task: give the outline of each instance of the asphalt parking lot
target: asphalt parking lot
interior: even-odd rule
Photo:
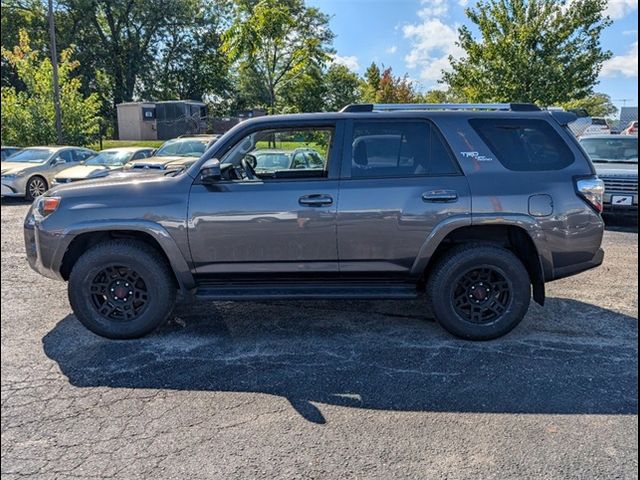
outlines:
[[[637,227],[608,229],[605,239],[606,259],[602,268],[548,285],[548,306],[533,306],[522,325],[504,339],[483,343],[464,342],[451,337],[421,313],[421,302],[311,302],[211,303],[177,309],[173,321],[150,337],[134,341],[107,341],[88,332],[74,319],[66,298],[66,285],[43,278],[30,270],[24,258],[21,223],[28,207],[24,202],[3,200],[1,209],[2,275],[1,299],[2,478],[169,478],[182,479],[315,478],[319,479],[464,478],[637,478],[638,266]]]

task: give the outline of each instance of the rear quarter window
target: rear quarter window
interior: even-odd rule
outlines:
[[[473,119],[469,121],[472,127],[502,164],[509,170],[518,171],[550,171],[564,169],[573,163],[575,159],[574,154],[556,130],[546,120],[528,119]]]

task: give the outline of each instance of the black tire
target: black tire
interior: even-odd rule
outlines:
[[[496,246],[477,244],[469,244],[452,248],[438,263],[433,270],[427,282],[427,292],[437,321],[448,331],[458,337],[470,340],[490,340],[505,335],[518,325],[524,317],[529,307],[531,296],[531,285],[528,272],[516,255],[510,251]]]
[[[35,175],[28,180],[25,189],[25,196],[27,200],[32,201],[43,194],[47,191],[49,187],[46,179],[38,175]],[[33,188],[37,186],[39,188]],[[40,192],[39,194],[35,191]]]
[[[71,306],[78,320],[91,331],[101,336],[113,339],[128,339],[141,337],[151,332],[166,321],[172,312],[176,296],[176,287],[174,278],[166,261],[151,247],[141,242],[129,240],[120,240],[97,244],[84,253],[77,261],[70,274],[68,285],[68,295]]]

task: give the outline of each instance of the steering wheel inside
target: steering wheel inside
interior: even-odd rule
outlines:
[[[241,165],[248,180],[255,180],[257,177],[253,166],[255,163],[255,158],[251,155],[247,155],[241,159]]]

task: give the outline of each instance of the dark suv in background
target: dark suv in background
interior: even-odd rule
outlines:
[[[541,111],[536,106],[516,104],[428,105],[350,105],[340,112],[261,117],[243,122],[222,137],[186,170],[116,181],[110,178],[54,188],[33,204],[25,222],[26,251],[31,266],[44,275],[68,281],[69,300],[78,319],[95,333],[112,338],[133,338],[149,333],[169,317],[178,291],[186,298],[221,300],[307,299],[407,299],[424,294],[424,313],[433,315],[451,333],[467,339],[491,339],[511,331],[525,316],[532,296],[540,305],[545,301],[545,283],[601,265],[603,183],[597,178],[592,164],[566,125],[576,118],[572,113]],[[257,158],[268,152],[310,152],[321,159],[295,165],[287,159],[262,173],[255,169]]]

